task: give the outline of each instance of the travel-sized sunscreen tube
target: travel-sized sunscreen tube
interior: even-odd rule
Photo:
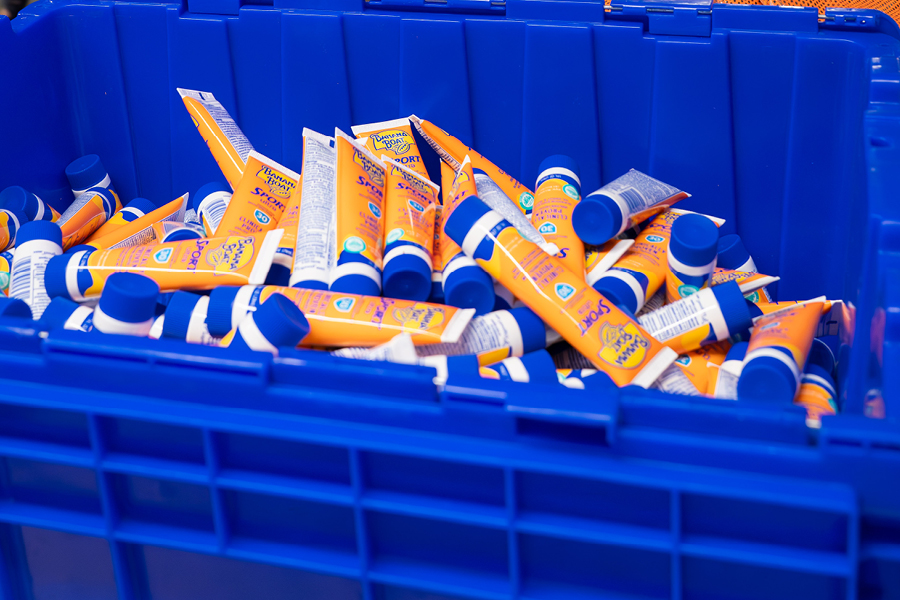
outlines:
[[[435,221],[434,216],[440,188],[428,180],[386,156],[382,156],[386,169],[384,214],[385,218],[384,232],[383,290],[386,297],[426,301],[431,292],[433,266],[432,259]]]
[[[475,150],[467,146],[453,136],[428,121],[411,115],[409,119],[423,138],[432,148],[454,171],[459,169],[466,155],[470,156],[473,167],[487,174],[503,191],[508,198],[513,201],[526,216],[530,215],[533,209],[534,195],[529,189]]]
[[[274,293],[282,294],[292,300],[303,312],[311,324],[311,332],[303,342],[309,346],[336,347],[370,347],[385,343],[398,334],[405,332],[411,334],[416,345],[445,342],[457,342],[473,316],[473,311],[439,305],[396,299],[314,290],[273,286],[244,286],[239,288],[222,286],[211,292],[206,323],[212,335],[222,335],[239,323],[243,316],[252,311]]]
[[[674,364],[667,368],[653,384],[651,387],[667,393],[682,395],[699,396],[700,392],[690,379],[678,365]]]
[[[752,302],[766,301],[767,296],[762,296],[756,292],[763,291],[765,286],[780,280],[780,277],[774,277],[758,273],[742,272],[716,267],[712,276],[712,285],[718,285],[728,281],[736,281],[747,299]]]
[[[655,340],[635,321],[608,301],[584,282],[583,274],[576,274],[568,270],[558,258],[547,255],[540,247],[522,237],[511,224],[476,198],[466,198],[455,210],[445,224],[446,234],[460,245],[463,251],[511,291],[569,343],[590,359],[597,368],[605,371],[619,385],[632,384],[647,388],[675,360],[676,354]]]
[[[745,330],[751,323],[750,312],[737,284],[732,281],[712,288],[705,288],[699,292],[640,317],[638,321],[650,335],[679,354],[683,354],[709,344],[728,339],[733,333]]]
[[[575,233],[572,224],[572,211],[581,198],[581,187],[577,163],[566,155],[554,155],[547,158],[540,164],[535,190],[535,197],[531,219],[534,226],[547,242],[552,243],[559,249],[556,255],[568,269],[577,274],[585,272],[585,257],[584,244]]]
[[[228,207],[233,194],[227,183],[213,182],[201,186],[193,197],[192,206],[205,233],[205,237],[213,237]]]
[[[14,256],[14,248],[8,251],[0,252],[0,291],[3,295],[8,296],[8,292],[12,263]]]
[[[75,199],[92,188],[102,188],[110,190],[115,198],[116,207],[114,212],[121,208],[118,197],[112,186],[110,178],[98,155],[90,154],[81,157],[72,162],[66,167],[65,172],[71,186]]]
[[[58,212],[34,194],[19,186],[11,186],[0,192],[0,209],[6,209],[18,214],[19,213],[24,214],[28,221],[50,221],[55,222],[60,216]]]
[[[500,214],[516,228],[523,237],[539,245],[550,255],[555,255],[560,251],[556,245],[547,241],[539,232],[528,216],[523,213],[518,206],[509,199],[501,188],[482,170],[472,168],[476,185],[477,195],[489,208]]]
[[[702,289],[710,287],[713,272],[716,266],[716,251],[718,239],[718,227],[711,221],[700,214],[688,214],[680,217],[673,223],[667,252],[666,295],[669,303],[696,293]]]
[[[573,211],[572,221],[576,235],[587,244],[599,245],[617,236],[626,230],[658,213],[665,211],[675,203],[691,195],[633,169],[627,173],[607,184],[581,200]]]
[[[164,221],[152,224],[156,244],[178,241],[205,238],[203,227],[193,224],[188,224],[171,221]]]
[[[95,239],[100,239],[121,227],[136,220],[141,217],[157,209],[156,205],[149,200],[142,198],[135,198],[124,207],[118,211],[92,234],[87,239],[88,242]]]
[[[16,213],[6,209],[0,209],[0,252],[8,250],[14,247],[16,242],[16,237],[19,227],[26,222],[25,214],[20,212]]]
[[[801,378],[800,390],[794,400],[795,405],[805,406],[807,412],[806,425],[811,428],[821,428],[821,416],[837,414],[838,410],[836,400],[837,396],[835,382],[830,372],[817,365],[808,365]]]
[[[585,259],[586,281],[591,286],[598,281],[600,277],[620,259],[633,244],[635,240],[625,240],[615,239],[607,242],[600,246],[590,246],[585,249]]]
[[[445,385],[450,376],[457,377],[461,376],[480,377],[480,365],[477,357],[470,355],[454,356],[436,355],[434,356],[422,357],[417,361],[420,365],[434,368],[437,373],[433,380],[436,386],[441,387]]]
[[[407,333],[401,333],[386,343],[370,348],[345,348],[330,352],[334,356],[363,360],[389,362],[404,364],[418,364],[419,359],[412,337]]]
[[[216,230],[218,237],[254,235],[275,229],[278,221],[284,212],[286,204],[291,195],[299,184],[299,174],[252,150],[247,159],[245,173],[235,190]]]
[[[748,342],[741,342],[734,345],[728,352],[724,361],[715,372],[715,377],[711,379],[707,390],[707,394],[720,399],[737,400],[737,388],[748,346]]]
[[[310,289],[328,289],[332,258],[330,254],[334,249],[333,219],[336,212],[335,193],[337,158],[334,139],[305,128],[303,132],[303,177],[293,268],[289,282],[291,286]]]
[[[243,237],[208,238],[90,252],[85,251],[56,257],[48,263],[44,280],[49,297],[62,296],[79,302],[100,296],[111,273],[132,272],[144,275],[154,280],[164,293],[185,289],[205,290],[227,285],[259,284],[265,280],[282,234],[281,229],[266,233]]]
[[[88,306],[79,304],[62,297],[56,297],[51,300],[39,321],[39,326],[42,330],[47,331],[59,328],[70,330],[77,330],[88,332],[92,330],[94,309]]]
[[[130,335],[140,337],[147,337],[153,324],[159,288],[156,282],[142,275],[135,273],[113,273],[107,278],[100,301],[94,310],[92,330],[108,334]]]
[[[0,297],[0,317],[10,317],[27,319],[31,320],[33,317],[30,307],[24,302],[17,298]]]
[[[67,249],[85,241],[105,223],[117,210],[117,201],[108,189],[97,187],[83,193],[65,210],[56,223],[62,229],[63,249]]]
[[[353,133],[375,156],[386,155],[427,180],[429,175],[424,165],[418,148],[412,133],[412,127],[408,118],[402,118],[393,120],[350,127]]]
[[[240,324],[221,340],[220,346],[236,349],[263,351],[269,352],[277,356],[279,347],[295,347],[306,337],[310,330],[310,325],[300,309],[286,297],[277,293],[272,295],[253,312],[248,314],[241,320]]]
[[[491,277],[449,237],[446,231],[446,223],[458,205],[467,198],[478,196],[472,169],[471,161],[464,158],[458,171],[448,180],[447,175],[451,172],[449,168],[442,165],[444,205],[442,211],[442,237],[440,243],[443,264],[442,281],[444,300],[448,305],[475,309],[477,315],[482,315],[492,310],[495,304],[495,294]]]
[[[336,208],[334,215],[334,248],[328,252],[331,259],[329,283],[329,290],[367,295],[380,295],[382,288],[382,271],[383,261],[382,244],[384,240],[384,195],[385,169],[383,163],[363,146],[337,128],[335,134],[335,146],[337,153],[337,162],[335,188]]]
[[[44,284],[46,266],[50,259],[63,253],[61,229],[51,221],[33,221],[23,225],[19,232],[11,270],[9,296],[20,299],[30,306],[35,320],[39,319],[50,302]]]
[[[758,272],[757,266],[752,257],[746,249],[740,236],[736,234],[723,235],[718,241],[717,246],[717,265],[722,268],[749,273],[754,273]]]
[[[729,342],[718,342],[678,356],[673,366],[679,368],[700,395],[706,393],[713,370],[724,361],[729,346]]]
[[[266,285],[289,285],[294,260],[300,211],[300,204],[302,193],[302,186],[303,178],[301,173],[297,186],[288,201],[283,214],[276,228],[285,231],[276,253],[275,258],[266,279]]]
[[[524,355],[520,357],[509,357],[497,363],[481,367],[479,373],[484,378],[529,383],[557,383],[558,379],[555,365],[549,353],[542,349]]]
[[[489,365],[513,356],[520,356],[544,348],[546,344],[546,331],[543,321],[530,309],[525,307],[496,311],[473,318],[457,342],[436,344],[418,347],[417,351],[420,356],[425,356],[441,354],[451,356],[470,354],[478,355],[481,365]]]
[[[803,370],[824,306],[822,299],[816,299],[762,316],[755,321],[738,387],[738,399],[788,404],[792,403],[799,389]]]
[[[244,173],[249,155],[254,148],[228,112],[212,93],[176,88],[191,118],[229,184],[235,190]]]
[[[186,207],[188,202],[189,194],[186,193],[178,198],[115,229],[108,234],[101,237],[93,236],[85,244],[97,249],[116,249],[151,244],[157,239],[152,225],[159,222],[183,222]]]
[[[177,339],[191,343],[212,346],[220,346],[221,339],[210,334],[206,325],[206,320],[209,297],[184,291],[177,291],[173,295],[166,309],[160,333],[161,338]]]

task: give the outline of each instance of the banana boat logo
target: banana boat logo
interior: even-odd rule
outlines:
[[[603,346],[598,355],[600,359],[616,367],[626,369],[634,369],[642,365],[650,347],[650,342],[632,321],[624,325],[614,325],[607,323],[602,326],[599,333],[599,337]]]
[[[238,271],[251,262],[255,254],[254,237],[230,236],[220,246],[208,254],[206,258],[207,264],[212,267],[216,273],[225,273]]]
[[[262,165],[256,175],[258,179],[264,181],[269,188],[271,193],[280,198],[286,199],[290,197],[297,184],[294,180],[266,165]]]
[[[417,303],[411,307],[397,308],[392,309],[392,317],[406,329],[421,330],[427,330],[441,325],[445,320],[445,309],[421,303]]]
[[[397,155],[403,155],[410,151],[414,142],[412,136],[404,131],[400,130],[388,130],[370,135],[370,137],[376,150],[388,150]]]
[[[384,169],[359,151],[358,149],[354,148],[353,158],[353,162],[361,166],[366,173],[368,177],[376,186],[383,187],[384,183]]]

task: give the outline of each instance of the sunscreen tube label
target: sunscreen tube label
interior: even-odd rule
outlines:
[[[282,234],[280,229],[265,234],[196,239],[91,252],[74,253],[67,267],[67,286],[70,297],[75,301],[100,296],[109,275],[118,272],[131,272],[138,273],[156,281],[162,294],[183,289],[212,289],[221,285],[259,284],[264,282]]]
[[[296,246],[296,241],[300,210],[300,203],[302,192],[302,184],[303,178],[302,174],[298,180],[298,184],[288,201],[285,209],[278,223],[277,228],[282,229],[284,233],[275,257],[274,263],[285,267],[290,270],[293,266],[294,260],[294,253]]]
[[[837,414],[838,408],[834,398],[836,394],[830,382],[816,375],[805,373],[802,377],[800,389],[794,401],[795,405],[805,406],[807,413],[806,423],[809,428],[821,428],[821,416],[826,415],[832,415]]]
[[[484,172],[479,170],[473,170],[478,197],[490,208],[500,214],[516,228],[522,236],[543,248],[548,254],[557,255],[560,249],[544,237],[532,222],[506,194],[501,187]]]
[[[14,246],[16,233],[21,224],[13,213],[7,210],[0,209],[0,251],[4,251]]]
[[[39,319],[50,302],[44,283],[44,275],[47,264],[50,259],[63,253],[62,248],[50,240],[35,239],[24,243],[16,248],[12,264],[11,277],[9,287],[9,297],[21,299],[31,307],[33,319]]]
[[[680,368],[676,365],[672,365],[666,369],[655,382],[652,387],[667,393],[683,395],[690,395],[694,396],[701,395],[698,389]]]
[[[352,132],[369,150],[375,156],[385,155],[401,164],[427,180],[429,176],[422,161],[420,153],[412,133],[412,127],[408,118],[403,118],[394,120],[351,127]]]
[[[771,302],[770,296],[764,287],[781,279],[779,277],[775,277],[762,274],[755,272],[743,272],[720,268],[716,268],[712,277],[712,285],[718,285],[730,281],[736,281],[739,285],[741,292],[744,293],[746,299],[754,303],[763,302]]]
[[[729,338],[730,333],[719,305],[711,289],[705,288],[699,292],[640,317],[638,321],[652,336],[679,354],[684,354],[705,344]]]
[[[177,90],[183,101],[195,126],[206,143],[231,188],[235,190],[243,174],[249,155],[253,148],[249,141],[228,112],[212,93],[178,88]]]
[[[476,264],[471,258],[465,255],[462,250],[444,231],[444,225],[450,217],[457,206],[465,199],[477,195],[477,190],[470,160],[464,159],[459,168],[455,173],[449,167],[442,164],[442,186],[444,193],[444,203],[441,216],[442,220],[440,247],[443,267],[442,276],[442,283],[445,284],[450,274],[461,267],[472,266]],[[449,174],[451,179],[446,179]]]
[[[419,356],[443,355],[452,356],[474,354],[478,355],[479,364],[483,366],[493,364],[512,356],[522,356],[524,352],[522,333],[516,320],[510,312],[504,310],[489,313],[472,319],[459,340],[454,343],[446,343],[421,346],[417,350]]]
[[[364,147],[336,128],[335,135],[335,145],[337,152],[335,233],[336,247],[330,277],[330,285],[342,276],[355,274],[363,275],[376,282],[380,291],[383,261],[382,246],[384,235],[384,195],[385,169],[383,163]]]
[[[385,265],[395,257],[405,254],[417,255],[433,269],[432,256],[435,233],[435,206],[438,202],[439,187],[383,154],[382,159],[386,167],[386,179],[384,259]]]
[[[114,209],[103,195],[89,191],[80,195],[65,211],[57,222],[62,231],[64,250],[81,243],[99,229],[113,213]]]
[[[455,137],[429,122],[413,115],[408,118],[426,141],[444,161],[450,165],[453,170],[458,170],[466,155],[469,155],[474,167],[486,173],[503,191],[509,199],[513,201],[526,216],[531,215],[534,203],[534,194],[529,189],[472,148],[468,147]]]
[[[89,237],[87,238],[88,242],[94,239],[99,239],[111,233],[117,229],[142,217],[145,213],[134,207],[124,207],[118,211]]]
[[[213,237],[228,207],[233,194],[225,191],[221,191],[213,193],[203,200],[198,208],[197,214],[205,233],[205,237]]]
[[[383,361],[404,364],[418,364],[418,356],[411,336],[407,333],[402,333],[397,335],[391,340],[381,345],[370,348],[345,348],[332,352],[333,356],[373,361]]]
[[[572,224],[572,212],[581,198],[580,189],[562,175],[552,175],[544,178],[536,190],[531,221],[538,231],[548,242],[556,245],[559,250],[556,255],[568,269],[577,274],[585,272],[585,255],[584,244],[576,234]]]
[[[591,360],[595,367],[606,372],[618,386],[632,384],[648,388],[674,360],[677,355],[654,339],[635,321],[586,284],[583,274],[572,273],[558,258],[547,255],[541,248],[524,238],[496,212],[487,211],[469,230],[462,241],[462,247],[480,265],[512,292],[574,347]]]
[[[700,266],[691,266],[680,261],[669,251],[667,255],[666,292],[667,300],[671,302],[686,297],[710,286],[716,263],[716,256],[710,263]]]
[[[474,314],[474,310],[406,300],[296,288],[273,286],[242,287],[234,301],[232,323],[239,322],[247,312],[254,310],[274,293],[285,295],[302,310],[310,325],[310,332],[302,341],[305,346],[350,346],[369,347],[385,343],[400,333],[409,333],[416,345],[458,341]]]
[[[11,251],[0,252],[0,292],[8,296],[11,272],[14,255],[13,256],[14,249]]]
[[[299,174],[252,150],[248,158],[244,175],[239,183],[217,228],[218,237],[253,235],[275,229],[285,209],[286,204],[299,183]]]
[[[600,246],[594,246],[586,247],[585,258],[586,281],[589,285],[593,285],[610,268],[620,259],[633,244],[634,240],[626,240],[612,239]]]
[[[727,363],[735,362],[740,366],[740,361],[728,361],[710,373],[715,373],[715,378],[710,380],[711,386],[708,390],[709,394],[718,399],[737,400],[737,388],[740,370],[738,370],[736,375],[734,368],[726,368]]]
[[[328,253],[333,246],[330,239],[335,208],[336,156],[334,146],[334,139],[304,128],[303,133],[304,146],[303,163],[304,182],[301,191],[300,212],[298,222],[294,261],[290,285],[306,282],[310,285],[314,282],[320,287],[328,288],[331,258]]]
[[[745,365],[755,358],[761,356],[775,358],[788,366],[794,374],[799,389],[801,374],[824,308],[824,302],[818,300],[807,302],[762,316],[755,321],[744,362]]]
[[[182,222],[189,197],[187,193],[182,196],[151,212],[116,229],[108,235],[98,238],[92,238],[86,243],[99,249],[118,249],[154,243],[156,235],[152,225],[159,222]]]
[[[636,170],[632,170],[602,187],[594,193],[601,193],[613,199],[623,214],[621,227],[617,235],[629,228],[644,221],[658,213],[665,211],[675,203],[690,196],[689,194]]]

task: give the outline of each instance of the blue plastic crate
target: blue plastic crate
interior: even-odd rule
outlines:
[[[123,197],[145,196],[160,204],[221,176],[176,93],[176,86],[214,91],[259,151],[292,167],[300,164],[302,126],[322,131],[417,113],[461,138],[529,185],[545,155],[567,152],[581,164],[586,191],[636,167],[693,193],[683,206],[729,219],[723,231],[740,233],[763,272],[783,278],[773,289],[782,300],[825,295],[845,300],[856,314],[841,357],[841,414],[807,430],[802,410],[685,398],[628,388],[596,396],[572,389],[457,379],[439,394],[426,368],[349,361],[305,354],[275,359],[175,343],[60,332],[45,338],[9,322],[0,324],[0,592],[3,598],[233,599],[250,597],[391,600],[613,598],[900,598],[900,258],[900,29],[875,11],[828,11],[822,20],[813,9],[674,3],[602,3],[553,0],[369,0],[275,0],[275,6],[217,0],[166,3],[61,1],[34,4],[11,23],[0,18],[0,110],[6,111],[0,142],[0,186],[24,185],[61,210],[71,198],[62,168],[82,153],[99,153]],[[883,407],[886,419],[863,416]]]

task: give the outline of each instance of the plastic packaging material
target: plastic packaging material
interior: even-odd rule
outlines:
[[[582,200],[573,211],[572,220],[575,231],[580,238],[587,244],[599,245],[619,235],[628,229],[671,207],[675,203],[690,196],[686,193],[633,169],[624,175],[605,185]]]
[[[735,332],[743,331],[751,325],[751,316],[745,300],[737,284],[732,281],[721,285],[703,289],[699,292],[642,316],[638,320],[650,335],[679,354],[683,354],[709,344],[728,339]]]
[[[95,235],[89,238],[86,244],[96,249],[117,249],[149,244],[157,240],[153,225],[160,222],[183,222],[189,194],[185,194],[156,209],[118,227],[109,233],[100,237]]]
[[[245,172],[234,192],[216,230],[219,237],[252,235],[274,230],[284,211],[286,204],[291,195],[299,184],[299,174],[252,150],[247,157]]]
[[[8,291],[10,280],[10,276],[14,254],[14,248],[8,251],[0,252],[0,291],[3,295],[8,296]]]
[[[17,243],[11,269],[9,292],[10,297],[20,299],[30,306],[35,319],[40,319],[50,300],[45,288],[44,280],[47,264],[54,257],[62,254],[62,232],[56,224],[49,221],[33,221],[24,224],[18,232]]]
[[[9,317],[27,319],[31,320],[33,317],[31,309],[26,303],[19,299],[0,296],[0,317]]]
[[[256,311],[249,313],[241,320],[240,324],[221,340],[220,345],[226,348],[262,351],[269,352],[277,356],[279,347],[297,347],[310,331],[310,325],[303,313],[291,300],[280,294],[276,293],[267,298]]]
[[[361,360],[390,362],[404,364],[418,364],[418,355],[412,337],[409,333],[400,333],[386,343],[370,348],[344,348],[331,352],[335,356]]]
[[[205,290],[224,285],[260,284],[265,280],[282,234],[280,229],[266,233],[243,237],[208,238],[90,252],[86,251],[63,255],[49,260],[45,275],[45,284],[49,297],[62,296],[79,302],[100,295],[112,272],[132,272],[142,274],[155,280],[164,293],[184,289]]]
[[[332,259],[329,253],[334,250],[332,219],[336,211],[335,190],[337,159],[334,139],[305,128],[303,132],[303,166],[304,180],[302,185],[293,269],[289,282],[291,286],[309,289],[328,289]]]
[[[0,209],[4,209],[9,210],[17,214],[24,214],[27,221],[50,221],[55,222],[60,216],[58,212],[34,194],[19,186],[9,186],[0,193]]]
[[[588,246],[585,250],[585,260],[586,282],[592,286],[621,258],[633,244],[634,240],[613,239],[600,246]]]
[[[229,184],[218,182],[211,182],[200,187],[192,198],[192,207],[205,232],[205,237],[213,237],[228,207],[233,194]]]
[[[354,135],[376,156],[386,155],[427,180],[429,175],[425,167],[419,150],[412,133],[412,126],[408,118],[401,118],[396,120],[353,126],[351,129]]]
[[[232,189],[236,188],[244,172],[249,155],[253,148],[230,114],[212,93],[178,88],[177,90],[194,124],[209,148],[215,160]]]
[[[527,216],[531,215],[534,202],[534,193],[518,181],[475,150],[467,146],[453,136],[428,121],[411,115],[409,119],[423,138],[453,170],[458,170],[466,155],[470,157],[473,167],[487,174],[520,209]]]
[[[271,268],[266,280],[266,285],[289,285],[294,258],[299,220],[303,178],[301,173],[297,186],[288,201],[283,214],[276,227],[284,231],[283,236],[278,248]]]
[[[726,269],[749,273],[757,273],[758,269],[752,257],[746,249],[740,236],[736,234],[728,234],[720,237],[717,244],[717,266]]]
[[[718,238],[718,229],[714,223],[702,215],[688,214],[680,217],[673,223],[667,253],[666,292],[667,301],[670,303],[696,293],[700,290],[710,287],[713,273],[716,266],[716,253]]]
[[[824,305],[824,298],[795,305],[763,316],[756,320],[738,386],[738,400],[746,400],[792,404],[800,386],[801,377]]]
[[[471,257],[489,273],[510,290],[568,342],[591,360],[597,368],[605,371],[619,385],[635,384],[646,388],[675,360],[676,354],[651,337],[639,324],[604,298],[584,282],[583,274],[572,273],[555,257],[548,256],[540,247],[522,237],[511,224],[476,198],[466,198],[445,223],[446,233]]]
[[[51,300],[40,319],[39,326],[43,331],[49,331],[57,328],[87,332],[91,331],[93,326],[94,309],[88,306],[79,304],[62,297],[56,297]]]
[[[62,230],[63,250],[82,243],[98,230],[117,210],[117,201],[109,190],[105,188],[95,187],[79,195],[60,217],[56,223]]]
[[[472,354],[478,356],[480,364],[487,365],[495,363],[509,357],[518,357],[544,348],[546,343],[546,333],[543,321],[527,306],[492,312],[472,319],[457,342],[420,346],[417,350],[420,356],[436,355],[441,354],[451,356]]]
[[[434,216],[440,188],[428,180],[386,156],[382,155],[386,170],[384,215],[385,225],[383,272],[383,282],[384,294],[389,297],[424,301],[430,296],[433,268],[432,258],[435,226]]]
[[[156,205],[149,200],[144,198],[135,198],[116,213],[87,238],[87,243],[94,239],[100,239],[112,233],[116,230],[152,212],[157,209]]]
[[[115,209],[111,212],[115,212],[121,208],[119,201],[111,182],[108,172],[98,156],[94,154],[89,154],[76,159],[66,167],[65,172],[71,186],[72,191],[76,199],[81,195],[94,188],[108,189],[115,198]]]
[[[177,339],[191,343],[212,346],[219,346],[222,338],[212,336],[206,325],[207,310],[210,298],[206,296],[183,291],[179,291],[174,293],[166,308],[165,317],[161,324],[159,337]]]
[[[191,240],[199,239],[205,237],[203,227],[194,224],[180,223],[173,221],[162,221],[152,225],[155,238],[155,243],[159,244],[178,241]]]
[[[715,372],[715,378],[710,381],[710,386],[708,389],[708,394],[720,399],[737,400],[737,388],[748,346],[748,342],[741,342],[732,346],[726,356],[724,361]]]
[[[114,273],[107,278],[100,301],[94,310],[93,321],[93,330],[103,333],[144,337],[148,335],[153,324],[156,304],[160,288],[154,280],[136,273]]]
[[[585,273],[585,253],[584,244],[575,233],[572,220],[573,211],[581,198],[581,187],[578,165],[573,159],[564,155],[554,155],[545,159],[540,166],[535,188],[535,198],[531,220],[538,231],[549,243],[553,243],[559,250],[555,254],[568,269],[577,274]]]
[[[524,355],[520,357],[510,357],[488,366],[481,367],[479,372],[482,377],[490,379],[504,380],[527,383],[554,383],[558,382],[556,367],[549,353],[542,349]]]
[[[370,347],[385,343],[399,333],[410,333],[416,345],[445,342],[450,343],[457,342],[472,318],[474,311],[445,306],[405,300],[348,294],[327,291],[273,286],[224,287],[215,288],[211,294],[207,317],[207,325],[212,335],[223,335],[236,326],[247,313],[253,311],[272,294],[279,293],[291,299],[302,311],[310,323],[311,329],[303,344],[310,346],[333,347],[349,346]]]
[[[451,174],[450,167],[442,163],[442,186],[444,202],[442,213],[442,234],[440,245],[443,266],[442,281],[444,300],[447,305],[474,309],[476,315],[482,315],[492,310],[495,304],[495,297],[492,278],[449,237],[446,229],[448,221],[461,202],[468,198],[478,196],[470,160],[464,158],[458,171]]]
[[[437,387],[443,387],[451,376],[455,378],[460,376],[467,377],[480,377],[480,365],[477,357],[472,355],[453,356],[439,355],[422,357],[417,360],[419,365],[435,368],[436,372],[436,376],[432,379]]]
[[[805,406],[807,413],[806,423],[809,428],[821,428],[821,417],[825,415],[834,415],[838,412],[836,387],[835,382],[830,372],[815,364],[808,364],[806,369],[801,378],[800,388],[794,400],[795,405]]]

